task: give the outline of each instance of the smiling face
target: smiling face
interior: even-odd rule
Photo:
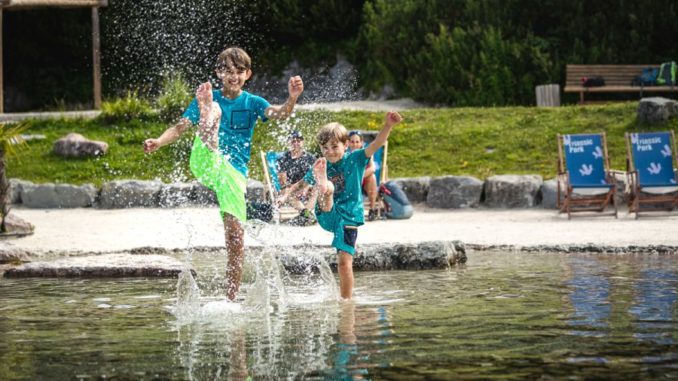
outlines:
[[[363,141],[360,135],[354,134],[350,136],[349,140],[349,144],[348,144],[350,149],[353,150],[361,149],[363,146]]]
[[[241,69],[231,66],[215,70],[217,75],[222,80],[223,86],[223,90],[226,96],[233,97],[237,97],[240,93],[246,81],[251,77],[252,73],[250,69]]]
[[[331,140],[324,144],[320,146],[322,155],[331,163],[335,163],[342,159],[346,150],[347,146],[345,143],[335,139],[331,139]]]

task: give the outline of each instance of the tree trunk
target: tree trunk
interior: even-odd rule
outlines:
[[[9,184],[6,175],[5,150],[0,147],[0,214],[1,212],[0,231],[2,234],[7,232],[5,221],[7,216],[9,212],[9,204],[8,200],[9,192]]]

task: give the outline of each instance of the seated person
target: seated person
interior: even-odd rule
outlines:
[[[369,221],[374,221],[377,216],[376,201],[378,192],[376,176],[375,174],[376,168],[372,157],[371,157],[365,169],[365,170],[362,182],[362,191],[368,196],[369,204],[369,209],[367,219]],[[363,148],[364,142],[361,132],[356,130],[354,130],[349,132],[348,136],[349,138],[349,148],[351,151]]]
[[[285,193],[286,188],[300,181],[316,160],[315,156],[308,152],[304,151],[304,139],[301,131],[294,131],[290,134],[288,142],[290,149],[282,154],[276,163],[276,168],[281,192]],[[308,197],[308,190],[301,189],[287,197],[287,204],[299,211],[302,218],[308,218],[310,212],[305,208],[304,203]]]

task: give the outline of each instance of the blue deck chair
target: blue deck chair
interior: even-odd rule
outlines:
[[[616,181],[609,167],[606,139],[604,133],[596,134],[557,135],[559,160],[558,165],[558,176],[557,199],[560,213],[567,213],[569,220],[573,212],[582,212],[589,211],[602,212],[598,215],[613,215],[616,219],[618,214],[614,195],[616,191]],[[615,211],[607,214],[603,213],[611,203]]]
[[[277,165],[276,163],[278,159],[282,154],[281,152],[269,151],[265,153],[262,150],[260,153],[264,171],[264,176],[268,194],[270,202],[274,202],[277,194],[280,190],[280,185],[278,177],[277,169]]]
[[[641,211],[671,211],[678,206],[678,177],[674,168],[675,152],[675,136],[674,131],[666,132],[638,133],[625,134],[627,147],[627,164],[628,182],[630,186],[629,212],[636,213],[636,220]]]

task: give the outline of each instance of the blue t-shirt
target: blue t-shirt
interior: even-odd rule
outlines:
[[[213,90],[213,101],[219,103],[222,113],[218,134],[219,150],[239,172],[247,176],[247,165],[250,159],[250,148],[255,124],[258,118],[265,122],[269,119],[265,117],[265,110],[271,105],[264,98],[242,91],[240,96],[232,100],[223,96],[220,90]],[[199,122],[200,114],[197,99],[194,98],[182,116],[195,125]]]
[[[345,153],[344,157],[336,163],[327,162],[327,173],[328,179],[334,184],[334,210],[345,220],[361,226],[364,222],[364,212],[361,185],[366,165],[369,161],[364,149],[359,149],[354,151]],[[306,174],[303,181],[314,186],[316,182],[311,168]]]

